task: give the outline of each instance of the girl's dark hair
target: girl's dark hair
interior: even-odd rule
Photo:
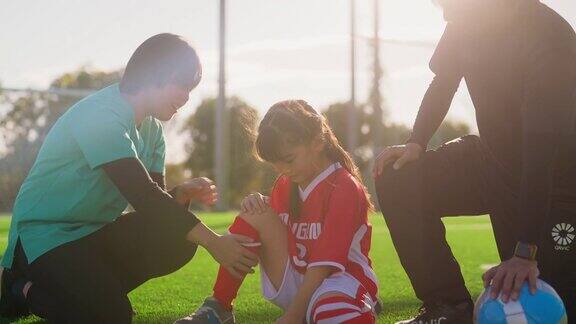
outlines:
[[[196,52],[187,41],[180,36],[168,33],[163,33],[151,37],[146,40],[135,50],[126,66],[120,85],[121,91],[128,93],[134,93],[148,86],[162,86],[172,82],[186,87],[194,88],[200,81],[202,74],[202,70],[200,62]]]
[[[282,150],[286,145],[291,146],[309,143],[320,135],[325,144],[325,154],[330,161],[338,162],[355,178],[362,184],[362,179],[358,168],[352,158],[342,147],[327,122],[324,116],[319,113],[304,100],[286,100],[274,104],[267,112],[260,124],[256,140],[256,153],[260,159],[273,163],[282,159]],[[290,211],[291,217],[299,217],[301,206],[298,186],[296,183],[292,183],[290,195]],[[370,208],[372,208],[369,195],[364,186],[364,191]]]

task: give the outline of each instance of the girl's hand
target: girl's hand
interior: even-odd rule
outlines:
[[[262,213],[266,211],[269,206],[269,197],[263,195],[259,193],[253,193],[244,198],[241,204],[241,211],[244,213],[256,213],[254,212]]]
[[[190,201],[195,200],[207,205],[213,205],[216,201],[218,197],[216,187],[210,179],[203,177],[194,178],[180,185],[176,188],[175,200],[179,203],[183,205],[187,205]]]

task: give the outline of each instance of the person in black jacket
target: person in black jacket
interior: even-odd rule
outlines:
[[[417,317],[400,323],[431,323],[444,318],[443,323],[468,323],[472,321],[472,302],[463,280],[459,267],[447,243],[441,217],[445,216],[490,214],[501,263],[483,274],[484,283],[493,285],[493,299],[501,292],[504,301],[517,299],[521,285],[528,280],[533,293],[538,276],[552,285],[564,300],[570,323],[576,323],[576,242],[576,139],[575,135],[576,87],[576,36],[571,26],[553,10],[536,0],[436,0],[443,10],[447,26],[431,60],[430,67],[435,76],[424,97],[410,137],[406,144],[386,148],[378,156],[373,170],[381,209],[391,233],[397,251],[418,298],[424,302]],[[465,80],[476,111],[479,136],[466,136],[447,143],[433,151],[426,151],[428,142],[443,120],[462,78]]]

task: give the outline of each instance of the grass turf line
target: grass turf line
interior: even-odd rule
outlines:
[[[204,249],[199,249],[193,260],[180,270],[168,276],[151,280],[131,293],[129,297],[137,314],[134,319],[134,323],[171,323],[176,319],[188,314],[201,304],[204,298],[211,293],[212,286],[217,270],[217,266]],[[378,319],[378,323],[391,323],[412,316],[420,304],[415,297],[407,277],[402,268],[381,215],[375,213],[370,219],[373,226],[371,257],[380,283],[380,296],[384,303],[384,314]],[[475,298],[481,292],[482,284],[480,277],[482,273],[481,265],[499,262],[489,218],[485,216],[478,217],[457,217],[444,219],[447,231],[448,240],[456,257],[460,264],[467,286]],[[258,273],[249,276],[242,287],[235,305],[237,319],[238,323],[272,323],[281,313],[277,308],[263,300],[260,293],[259,277]],[[236,214],[230,213],[199,213],[202,220],[217,231],[224,232]],[[0,217],[0,247],[3,251],[7,242],[10,217]],[[42,323],[41,319],[30,317],[17,323]]]

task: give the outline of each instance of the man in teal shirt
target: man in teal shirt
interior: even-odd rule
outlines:
[[[161,121],[169,120],[188,100],[189,94],[201,79],[201,65],[193,48],[178,35],[160,34],[148,39],[135,51],[127,65],[121,82],[110,86],[76,103],[57,121],[44,141],[37,158],[16,199],[7,249],[2,260],[2,294],[0,300],[0,315],[5,316],[21,316],[30,312],[58,323],[130,323],[133,312],[126,294],[150,278],[165,275],[180,268],[192,258],[198,245],[202,245],[222,264],[238,275],[249,272],[257,257],[240,246],[247,239],[239,237],[219,236],[201,223],[187,208],[191,199],[212,205],[216,198],[215,186],[206,178],[196,178],[166,193],[164,179],[165,144]],[[129,204],[136,210],[132,213],[122,214]]]

